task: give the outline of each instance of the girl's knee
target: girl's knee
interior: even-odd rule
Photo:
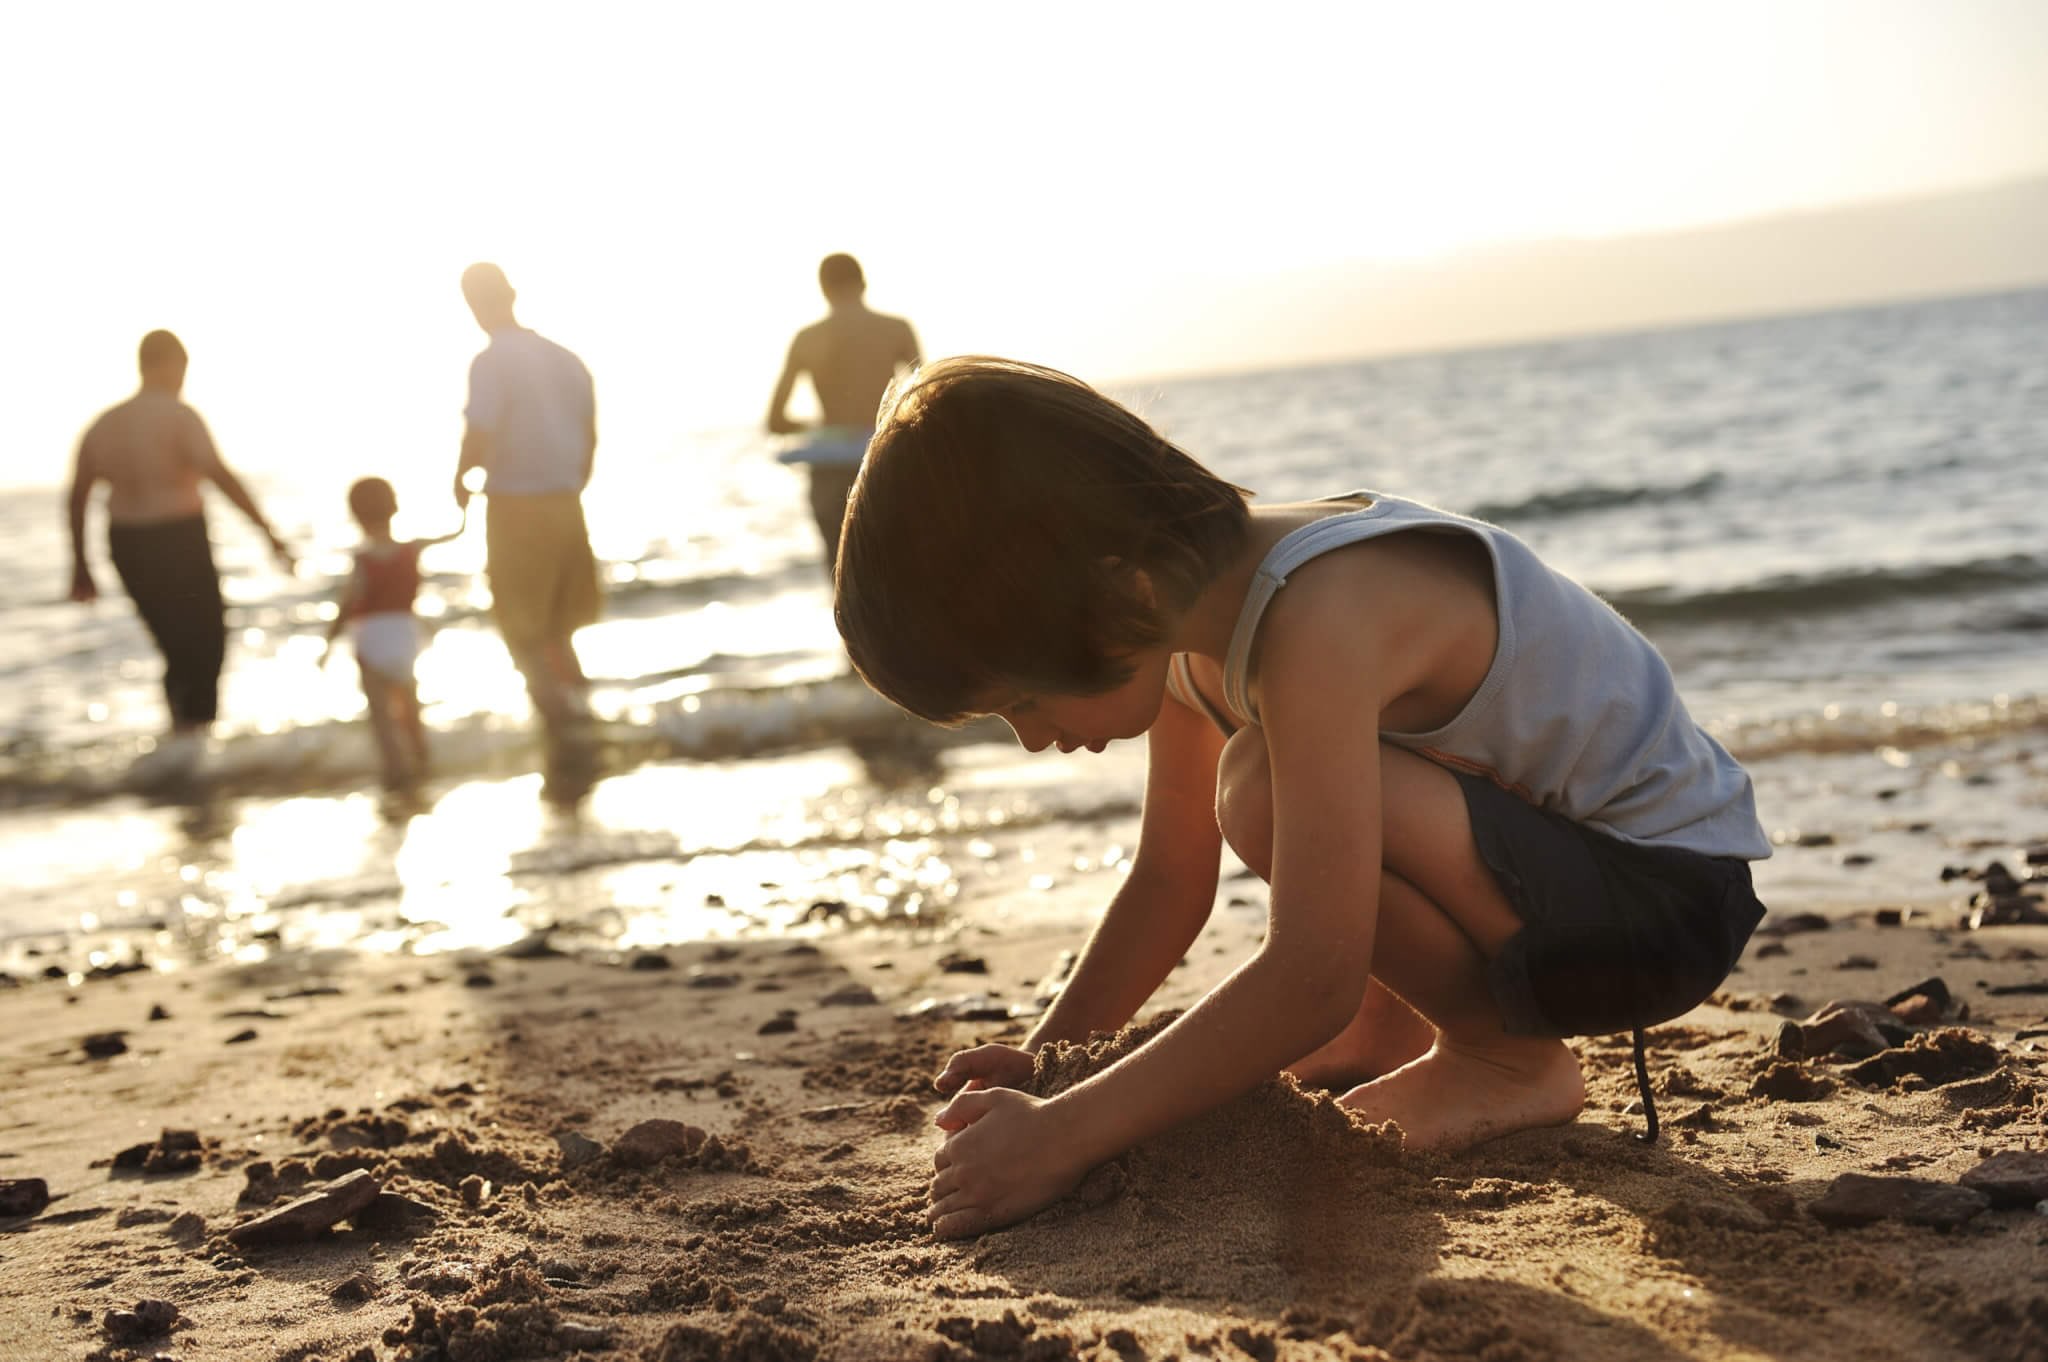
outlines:
[[[1227,741],[1218,763],[1216,817],[1224,838],[1241,860],[1262,878],[1270,879],[1273,840],[1271,774],[1263,738],[1257,729],[1245,727]]]

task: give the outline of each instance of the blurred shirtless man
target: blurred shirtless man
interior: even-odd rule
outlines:
[[[88,603],[99,596],[85,552],[85,521],[94,486],[108,483],[108,555],[165,660],[163,684],[175,734],[200,734],[214,721],[225,645],[223,604],[208,537],[200,486],[210,480],[256,526],[287,573],[293,564],[288,550],[233,472],[222,462],[203,420],[179,398],[187,367],[187,353],[175,334],[160,329],[144,336],[139,349],[141,389],[97,418],[80,441],[68,501],[73,566],[70,599]]]
[[[918,364],[920,347],[908,321],[870,310],[864,302],[865,282],[860,264],[849,254],[832,254],[819,264],[819,283],[829,306],[829,314],[796,334],[771,399],[766,428],[774,434],[797,434],[808,428],[787,416],[786,408],[798,376],[808,374],[823,415],[805,445],[793,451],[790,461],[808,464],[811,508],[824,544],[828,573],[834,567],[845,506],[886,388],[901,370]]]

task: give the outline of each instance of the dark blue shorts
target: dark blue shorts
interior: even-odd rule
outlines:
[[[1482,777],[1453,771],[1463,790],[1479,853],[1524,924],[1489,964],[1490,984],[1510,1033],[1559,1037],[1608,1034],[1668,1021],[1704,1001],[1725,980],[1766,911],[1754,893],[1748,862],[1673,848],[1631,844],[1530,804]]]

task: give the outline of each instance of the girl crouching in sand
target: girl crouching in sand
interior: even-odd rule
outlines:
[[[963,357],[931,365],[890,395],[846,513],[834,611],[852,660],[872,686],[903,708],[939,724],[999,714],[1027,749],[1071,751],[1147,734],[1150,760],[1136,858],[1060,997],[1021,1048],[990,1044],[955,1054],[936,1082],[947,1093],[929,1215],[939,1236],[970,1235],[1022,1219],[1066,1193],[1096,1164],[1287,1069],[1372,1122],[1397,1121],[1410,1147],[1453,1147],[1576,1118],[1585,1096],[1577,1058],[1560,1038],[1636,1029],[1639,1081],[1642,1027],[1685,1013],[1721,983],[1762,914],[1746,863],[1769,855],[1746,773],[1689,716],[1657,651],[1616,613],[1499,527],[1373,491],[1302,503],[1254,505],[1128,411],[1067,375],[1013,361]],[[1213,908],[1222,841],[1271,885],[1269,926],[1257,953],[1150,1042],[1049,1101],[1020,1093],[1041,1045],[1123,1027],[1181,959]]]

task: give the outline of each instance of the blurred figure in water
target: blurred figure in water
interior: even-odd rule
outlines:
[[[573,646],[574,631],[598,619],[602,596],[580,497],[591,476],[597,438],[593,381],[577,355],[518,323],[514,313],[515,291],[498,265],[478,262],[463,272],[462,294],[490,342],[470,365],[464,434],[454,486],[456,504],[466,508],[471,493],[465,478],[472,468],[485,470],[487,568],[495,620],[547,730],[554,758],[562,756],[562,743],[588,714],[586,677]]]
[[[336,616],[327,633],[328,657],[339,634],[347,628],[359,666],[372,730],[379,752],[385,786],[394,792],[412,789],[425,776],[428,757],[426,732],[419,704],[414,669],[425,640],[413,607],[420,583],[419,556],[425,548],[454,540],[467,526],[467,510],[456,531],[442,536],[398,541],[391,526],[399,505],[393,487],[381,477],[360,478],[348,491],[348,505],[365,535]]]
[[[85,549],[85,520],[94,488],[107,482],[108,550],[116,571],[165,660],[163,685],[175,737],[200,737],[217,717],[219,679],[225,656],[224,610],[206,524],[201,482],[211,481],[266,539],[281,568],[292,571],[292,555],[236,475],[223,462],[202,419],[180,396],[188,364],[187,350],[173,333],[158,329],[143,337],[139,348],[140,388],[134,395],[98,416],[80,441],[67,503],[73,558],[70,600],[89,603],[99,596]]]
[[[772,396],[766,426],[774,434],[810,436],[782,455],[784,461],[808,465],[810,505],[823,543],[828,574],[835,563],[846,502],[873,429],[883,393],[900,371],[919,363],[918,341],[908,320],[872,311],[865,303],[865,279],[860,265],[850,254],[827,255],[818,268],[819,285],[828,303],[829,315],[796,333]],[[821,421],[812,428],[787,416],[786,408],[799,375],[808,375],[821,409]]]

